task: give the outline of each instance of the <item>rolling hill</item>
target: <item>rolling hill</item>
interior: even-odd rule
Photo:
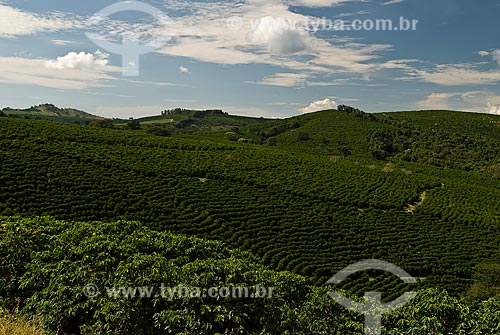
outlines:
[[[44,120],[52,120],[65,123],[83,123],[103,119],[103,118],[72,108],[59,108],[51,104],[43,104],[24,109],[14,109],[7,107],[2,109],[1,112],[7,116],[16,117],[22,117],[27,119]]]
[[[47,216],[66,221],[71,229],[71,222],[134,221],[149,232],[166,233],[219,241],[229,248],[248,252],[254,260],[271,271],[292,273],[312,287],[320,288],[337,271],[362,259],[382,259],[398,265],[419,279],[418,289],[445,289],[454,297],[469,296],[476,269],[484,264],[500,264],[500,181],[495,168],[500,162],[497,129],[500,117],[444,111],[368,114],[347,106],[282,120],[236,117],[217,112],[188,111],[125,122],[116,120],[106,128],[4,117],[0,118],[0,216],[32,218]],[[340,288],[359,296],[369,289],[382,291],[387,302],[410,288],[395,277],[369,271],[345,282]],[[156,136],[151,127],[164,127],[171,136]],[[138,121],[137,130],[127,130],[131,121]]]

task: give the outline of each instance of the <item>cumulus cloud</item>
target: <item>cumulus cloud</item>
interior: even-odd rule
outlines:
[[[47,67],[48,60],[17,57],[0,57],[0,83],[13,84],[32,85],[67,90],[80,90],[92,87],[102,87],[108,85],[104,82],[116,79],[111,74],[115,72],[121,72],[121,68],[109,66],[101,67],[79,69],[61,68],[53,68]]]
[[[190,71],[187,67],[181,66],[180,65],[179,70],[181,73],[186,73],[186,74],[190,73]]]
[[[181,1],[168,2],[168,7],[184,11],[189,14],[176,18],[175,43],[166,44],[158,53],[172,56],[183,57],[211,63],[228,65],[251,64],[265,64],[281,68],[283,72],[288,71],[300,71],[310,73],[325,73],[342,72],[365,73],[376,68],[374,62],[378,57],[378,53],[393,50],[389,45],[353,43],[352,39],[338,37],[328,40],[307,33],[307,24],[312,18],[292,10],[290,5],[298,2],[283,0],[231,0],[229,1],[195,1],[191,2]],[[261,19],[267,17],[282,18],[288,34],[292,35],[291,41],[286,35],[281,42],[278,38],[268,38],[279,34],[271,34],[265,29],[258,33],[254,32],[258,26],[264,28],[265,24],[262,24]],[[330,5],[340,2],[332,0],[307,0],[308,4],[315,5],[323,4]],[[171,30],[153,29],[152,33],[164,35],[172,32]],[[302,58],[292,53],[290,57],[279,57],[301,49],[305,46],[309,47],[298,53]],[[302,37],[302,42],[296,43],[293,35]],[[252,42],[251,38],[258,40],[262,43]]]
[[[251,43],[264,46],[270,51],[276,54],[288,55],[297,53],[305,50],[310,49],[310,35],[305,31],[294,26],[289,20],[280,17],[278,18],[268,16],[260,19],[253,29],[247,36],[248,39]]]
[[[98,50],[93,54],[82,52],[70,52],[64,56],[59,57],[55,60],[48,61],[45,65],[47,68],[58,69],[93,69],[99,67],[103,67],[107,65],[109,61],[109,54],[104,53]]]
[[[298,110],[303,113],[310,113],[318,111],[326,110],[330,109],[334,109],[338,108],[336,102],[328,98],[326,98],[326,99],[313,102],[307,107]]]

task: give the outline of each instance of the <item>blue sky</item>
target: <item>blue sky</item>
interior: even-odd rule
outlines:
[[[137,11],[120,11],[99,21],[91,20],[95,13],[117,1],[4,1],[0,1],[0,96],[2,107],[24,107],[47,102],[63,107],[75,107],[98,115],[127,118],[156,114],[167,108],[221,108],[232,114],[271,117],[285,117],[333,107],[337,104],[349,104],[370,112],[427,109],[451,109],[500,114],[500,45],[499,34],[500,0],[245,0],[211,1],[152,0],[141,2],[156,8],[161,15],[156,17]],[[124,76],[121,55],[96,44],[85,33],[99,34],[103,40],[121,44],[124,36],[151,47],[150,52],[139,57],[138,76]],[[390,20],[395,31],[369,29],[378,20]],[[402,31],[401,19],[417,28]],[[119,8],[130,8],[131,2],[122,2]],[[363,25],[368,29],[353,30]]]

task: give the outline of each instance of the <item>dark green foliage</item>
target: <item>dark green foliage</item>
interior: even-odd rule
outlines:
[[[370,148],[375,156],[387,158],[392,156],[402,160],[432,165],[440,167],[447,167],[465,170],[484,170],[495,174],[495,167],[500,159],[498,144],[500,140],[499,124],[500,120],[499,116],[471,113],[466,113],[443,111],[420,111],[422,112],[390,113],[379,117],[393,127],[381,130],[373,131],[370,135],[368,140]]]
[[[290,271],[307,276],[317,283],[322,283],[344,266],[368,258],[380,258],[398,264],[413,275],[427,278],[423,285],[444,287],[456,294],[466,291],[471,281],[472,268],[477,264],[487,262],[495,263],[500,259],[498,217],[500,180],[478,172],[470,173],[399,162],[388,164],[360,157],[359,149],[346,159],[338,160],[307,149],[315,139],[312,131],[310,140],[287,142],[287,138],[278,136],[274,147],[224,142],[210,142],[202,138],[160,137],[140,131],[125,131],[5,118],[0,123],[0,214],[34,216],[47,214],[62,219],[83,221],[124,219],[140,221],[152,228],[225,241],[230,246],[247,250],[262,258],[264,263],[273,269]],[[406,289],[389,278],[375,281],[375,289],[388,288],[392,297]],[[317,116],[326,128],[328,118],[349,120],[354,118],[335,112],[325,112]],[[368,288],[365,284],[346,283],[346,289],[359,293]],[[304,144],[303,149],[295,150],[293,146],[282,149],[287,143]],[[385,125],[361,119],[364,125]],[[417,205],[424,190],[427,196],[421,205]],[[310,115],[306,127],[317,122]],[[334,145],[331,154],[338,155],[335,150],[340,146]],[[416,205],[413,215],[407,208]]]
[[[309,134],[308,134],[304,132],[299,132],[298,135],[298,140],[301,141],[306,141],[310,139]]]
[[[500,264],[479,264],[474,268],[473,277],[474,283],[469,289],[466,296],[467,300],[472,301],[478,301],[485,300],[489,298],[500,294]]]
[[[169,334],[223,334],[316,335],[363,334],[363,317],[347,310],[328,296],[328,292],[337,291],[335,287],[314,287],[303,277],[289,273],[270,271],[248,254],[228,248],[221,243],[167,233],[153,231],[136,222],[64,222],[45,217],[34,219],[25,219],[0,217],[0,296],[9,298],[0,299],[0,309],[19,308],[21,312],[30,315],[37,313],[47,330],[61,334],[103,335],[114,334],[152,335]],[[402,334],[429,335],[466,334],[470,335],[497,334],[500,329],[500,296],[474,305],[467,305],[439,290],[421,290],[417,297],[401,308],[383,316],[384,333],[397,335]],[[201,292],[212,287],[259,287],[273,288],[272,295],[265,298],[212,298],[177,294],[173,299],[168,293],[161,296],[161,284],[165,287],[201,288]],[[97,295],[89,297],[84,294],[84,287],[92,283],[100,289]],[[126,293],[117,293],[120,288],[137,287],[143,289]]]
[[[93,123],[92,125],[99,128],[112,129],[114,128],[113,121],[110,119],[102,119]]]
[[[130,120],[127,124],[128,129],[131,130],[140,130],[141,128],[141,123],[137,120]]]
[[[0,295],[19,298],[23,312],[39,313],[48,329],[63,334],[75,333],[88,334],[197,334],[236,333],[257,334],[264,331],[273,334],[283,334],[293,322],[300,326],[300,322],[290,318],[310,290],[303,278],[287,273],[273,273],[257,263],[246,254],[228,249],[219,243],[170,234],[151,231],[134,222],[98,223],[67,223],[46,218],[27,220],[5,218],[0,221],[2,227],[1,234],[0,255],[5,261],[0,264],[1,278]],[[213,287],[271,287],[275,289],[270,297],[257,299],[232,298],[188,297],[176,296],[172,300],[168,292],[161,296],[162,283],[166,287],[173,288],[181,285],[186,288],[195,287],[206,289]],[[154,287],[157,292],[149,297],[115,298],[109,296],[106,288],[137,287]],[[83,288],[90,283],[97,285],[101,291],[97,297],[85,297]],[[4,300],[3,307],[13,308]]]
[[[184,119],[175,123],[174,126],[177,128],[185,128],[191,125],[196,123],[195,120],[191,119]]]
[[[164,137],[170,137],[171,135],[171,134],[167,127],[159,125],[154,125],[149,127],[145,130],[149,133],[153,134],[157,136]]]

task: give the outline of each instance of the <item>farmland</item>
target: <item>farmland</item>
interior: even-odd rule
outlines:
[[[92,231],[92,222],[132,222],[131,227],[167,238],[170,234],[220,242],[227,248],[243,252],[268,274],[284,271],[309,287],[319,289],[337,271],[362,259],[381,259],[398,265],[420,280],[418,288],[424,290],[447,289],[448,299],[463,297],[472,283],[474,268],[479,265],[500,263],[500,179],[489,169],[499,162],[498,138],[493,128],[500,118],[489,116],[487,121],[473,114],[430,112],[446,121],[456,115],[459,124],[471,117],[465,132],[457,139],[458,126],[428,124],[420,114],[402,113],[370,116],[350,111],[326,111],[284,120],[244,119],[218,115],[199,119],[196,130],[177,132],[171,128],[171,137],[157,136],[144,130],[124,130],[120,125],[108,128],[0,117],[0,216],[23,218],[51,217],[42,231],[55,224],[71,231],[81,225]],[[360,295],[368,289],[383,291],[386,301],[397,297],[409,287],[395,278],[377,273],[367,273],[344,284],[341,289]],[[427,136],[433,128],[450,147],[445,156],[427,147],[436,138]],[[249,143],[226,138],[227,129],[235,127],[234,132]],[[409,147],[397,148],[377,145],[382,139],[384,144],[409,142]],[[452,146],[464,137],[470,144],[463,147]],[[469,157],[479,148],[488,154]],[[101,223],[95,223],[96,234],[100,234]],[[415,153],[409,160],[408,148]],[[77,252],[63,249],[62,254]],[[64,224],[51,221],[64,220]]]

